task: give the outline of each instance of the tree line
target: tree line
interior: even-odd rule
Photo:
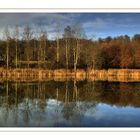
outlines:
[[[51,40],[48,39],[48,34],[46,28],[40,29],[37,33],[29,26],[25,26],[22,32],[17,25],[14,30],[10,31],[10,30],[7,26],[3,32],[4,38],[0,40],[0,63],[1,67],[10,68],[35,68],[58,69],[63,68],[67,69],[72,69],[76,70],[78,68],[86,69],[89,68],[99,69],[120,68],[140,68],[140,36],[138,33],[131,38],[127,35],[124,35],[116,37],[99,38],[98,40],[88,39],[85,34],[84,30],[78,26],[68,26],[64,28],[62,32],[59,26],[56,28],[55,39]]]

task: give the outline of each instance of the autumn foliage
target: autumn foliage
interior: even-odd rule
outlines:
[[[0,40],[0,63],[1,67],[16,68],[33,68],[56,69],[72,69],[76,68],[85,69],[91,68],[96,69],[125,68],[140,68],[140,35],[135,35],[131,38],[127,35],[115,37],[109,37],[102,39],[101,38],[97,39],[90,39],[86,37],[84,32],[82,28],[72,27],[69,26],[63,29],[63,34],[62,32],[60,36],[57,32],[57,38],[52,40],[48,39],[48,35],[47,31],[41,31],[37,36],[33,29],[25,26],[24,32],[19,31],[21,36],[17,38],[18,36],[11,37],[10,34],[6,34],[6,39]],[[59,60],[58,58],[59,55]]]

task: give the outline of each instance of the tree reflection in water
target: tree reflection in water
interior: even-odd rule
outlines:
[[[97,105],[102,103],[111,105],[119,107],[124,107],[131,106],[136,108],[140,107],[140,83],[117,83],[101,82],[97,82],[79,81],[73,80],[75,81],[56,82],[52,81],[44,82],[37,82],[29,83],[21,82],[23,83],[15,82],[10,82],[6,81],[6,82],[0,84],[0,126],[83,126],[82,122],[85,114],[91,110],[90,114],[93,118],[98,110]]]

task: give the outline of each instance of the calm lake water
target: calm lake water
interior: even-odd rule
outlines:
[[[7,82],[0,83],[0,126],[3,127],[140,127],[140,83],[136,83],[96,82],[81,81],[81,82],[72,81],[66,82],[59,82],[50,81],[46,82],[35,82],[31,83]]]

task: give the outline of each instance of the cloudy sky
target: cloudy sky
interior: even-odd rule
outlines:
[[[8,26],[12,29],[15,25],[19,25],[22,29],[25,25],[30,25],[35,27],[36,30],[41,24],[41,26],[45,26],[49,36],[49,38],[53,38],[55,33],[55,31],[56,23],[60,23],[63,32],[64,27],[74,25],[78,25],[83,28],[88,38],[97,38],[101,37],[103,38],[109,36],[116,36],[123,35],[128,34],[126,35],[132,36],[135,34],[140,34],[140,13],[0,13],[0,33],[6,27],[4,26]]]

